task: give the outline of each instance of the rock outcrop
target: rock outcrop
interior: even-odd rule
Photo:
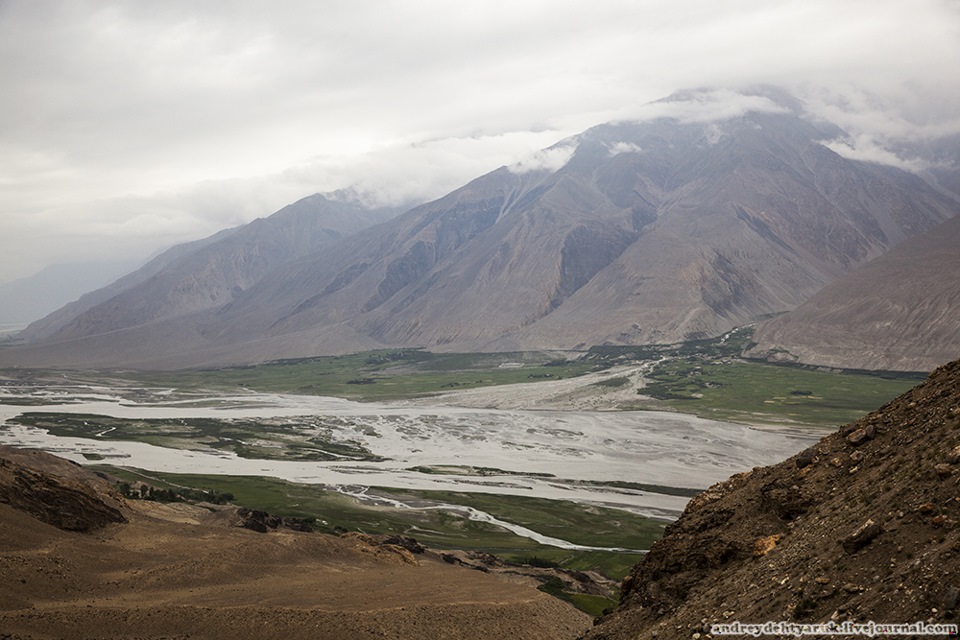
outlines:
[[[112,523],[125,522],[126,518],[120,510],[121,498],[111,489],[110,485],[93,474],[67,461],[39,451],[24,451],[5,446],[0,448],[0,502],[26,513],[41,521],[63,530],[85,532],[93,531]],[[43,471],[36,466],[42,465]]]
[[[283,528],[303,532],[309,532],[313,531],[309,522],[300,518],[277,516],[264,511],[241,507],[236,510],[237,518],[233,525],[261,533],[265,533]]]

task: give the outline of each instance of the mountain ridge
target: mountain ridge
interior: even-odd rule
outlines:
[[[824,145],[840,130],[796,114],[797,105],[768,98],[762,91],[750,98],[753,108],[718,120],[663,117],[643,122],[607,123],[562,141],[528,161],[495,170],[434,201],[276,267],[251,284],[191,313],[149,325],[155,333],[124,319],[131,305],[106,310],[105,318],[82,312],[69,327],[47,334],[24,349],[0,352],[5,362],[52,362],[52,343],[64,362],[96,361],[121,366],[203,366],[345,352],[380,347],[410,347],[470,351],[583,348],[595,344],[639,344],[704,338],[796,307],[826,285],[897,244],[956,215],[960,203],[904,170],[845,159]],[[98,352],[107,334],[123,347],[110,357]],[[698,94],[674,96],[702,106]]]
[[[242,226],[224,230],[204,239],[174,247],[151,261],[141,269],[124,277],[105,288],[89,294],[64,312],[32,324],[21,335],[28,340],[61,340],[137,326],[161,319],[190,313],[224,305],[271,270],[291,260],[311,253],[323,246],[362,229],[390,218],[397,213],[397,207],[368,207],[350,194],[314,194],[282,208],[267,218],[260,218]]]
[[[794,310],[761,324],[754,335],[755,345],[746,351],[746,355],[780,361],[848,368],[927,371],[945,358],[960,356],[960,323],[955,316],[960,304],[960,283],[944,274],[960,273],[960,216],[947,221],[926,233],[908,240],[818,292]]]

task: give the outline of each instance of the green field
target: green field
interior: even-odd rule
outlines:
[[[581,375],[596,368],[598,363],[578,360],[568,361],[549,353],[438,354],[412,349],[374,351],[342,356],[334,356],[272,362],[259,365],[166,373],[130,374],[132,378],[144,384],[171,387],[183,391],[207,389],[229,389],[246,388],[263,392],[280,392],[330,396],[369,401],[400,399],[437,393],[449,390],[562,379]]]
[[[417,349],[371,351],[356,354],[274,362],[261,365],[168,373],[131,374],[136,381],[148,386],[173,388],[184,394],[243,388],[259,391],[323,395],[366,401],[392,400],[426,396],[445,391],[532,382],[548,382],[623,365],[662,360],[647,377],[647,388],[623,408],[666,410],[696,414],[702,417],[751,423],[788,424],[830,427],[849,422],[876,408],[916,385],[924,376],[915,374],[844,371],[793,365],[778,365],[741,359],[738,354],[750,337],[750,329],[739,329],[722,338],[669,345],[595,347],[570,360],[549,352],[477,354],[435,354]],[[618,389],[629,384],[629,377],[615,376],[592,384],[595,388]]]
[[[284,418],[231,418],[139,419],[117,418],[103,415],[36,412],[27,412],[10,419],[10,423],[42,428],[57,436],[95,438],[99,440],[134,441],[171,448],[231,451],[243,458],[273,460],[327,461],[347,460],[358,461],[380,461],[384,459],[372,453],[357,440],[335,439],[332,433],[362,428],[347,419],[331,416],[305,417],[299,420]]]
[[[628,367],[657,362],[635,402],[617,402],[620,409],[651,409],[692,413],[708,418],[754,423],[807,425],[831,427],[854,420],[908,390],[926,376],[920,374],[844,371],[796,365],[779,365],[741,359],[740,354],[751,338],[751,328],[740,328],[720,338],[667,345],[625,346],[597,346],[580,353],[533,352],[437,354],[418,349],[377,350],[347,355],[277,361],[257,365],[171,372],[69,373],[70,379],[126,388],[125,398],[142,403],[171,399],[192,400],[197,407],[219,403],[209,397],[239,390],[332,396],[361,401],[384,401],[423,397],[447,391],[535,382],[542,384],[621,366]],[[628,375],[615,375],[584,386],[601,394],[622,389],[632,382]],[[11,378],[42,381],[42,372],[24,373],[11,371]],[[46,401],[24,396],[7,401],[40,405]],[[173,389],[174,395],[157,395]]]
[[[828,370],[754,362],[730,358],[711,359],[693,356],[670,360],[661,364],[648,376],[647,387],[642,393],[651,397],[650,401],[639,400],[634,408],[651,408],[693,413],[706,418],[754,423],[787,423],[822,426],[835,426],[852,421],[879,407],[918,384],[922,376],[910,374],[885,374]]]
[[[545,535],[563,539],[580,545],[598,547],[616,547],[641,550],[647,549],[662,533],[664,523],[639,516],[622,510],[579,504],[574,502],[531,497],[480,493],[381,489],[386,493],[472,507],[490,514],[502,520],[523,526]]]

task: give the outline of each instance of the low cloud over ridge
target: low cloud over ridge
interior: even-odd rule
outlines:
[[[224,7],[178,0],[163,3],[75,0],[8,0],[0,4],[0,69],[6,93],[0,107],[0,170],[5,185],[0,200],[0,283],[35,271],[52,262],[115,251],[147,254],[162,245],[195,238],[266,214],[301,196],[355,185],[376,198],[393,202],[431,198],[498,166],[553,166],[561,156],[537,151],[602,122],[670,115],[693,122],[715,122],[752,108],[778,109],[768,98],[738,96],[733,89],[758,83],[780,84],[852,135],[854,153],[883,159],[874,147],[894,151],[898,137],[960,131],[960,5],[947,0],[774,3],[757,0],[710,4],[656,0],[652,3],[526,2],[521,7],[503,0],[455,6],[430,0],[381,4],[375,12],[352,6],[316,8],[302,3],[254,1]],[[707,98],[671,105],[654,101],[683,87],[724,87]]]

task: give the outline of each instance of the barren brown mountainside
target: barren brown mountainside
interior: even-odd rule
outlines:
[[[874,412],[822,439],[817,445],[779,464],[736,475],[693,498],[678,521],[670,525],[624,583],[620,606],[583,637],[590,640],[711,637],[711,624],[784,622],[793,623],[958,623],[960,595],[960,493],[960,360],[936,369],[925,382]],[[892,633],[883,637],[909,637],[907,633]]]
[[[930,370],[939,362],[960,357],[960,234],[960,218],[954,218],[917,237],[907,241],[825,288],[794,310],[762,324],[753,337],[757,345],[748,351],[748,355],[779,360],[847,368],[918,371]]]
[[[0,351],[0,363],[20,365],[95,365],[173,367],[239,363],[401,346],[471,351],[583,347],[598,344],[640,344],[704,338],[797,306],[827,284],[905,240],[954,216],[960,207],[954,195],[900,169],[850,160],[832,151],[825,143],[843,134],[837,127],[812,119],[796,100],[765,88],[756,94],[760,108],[733,116],[693,118],[663,117],[647,121],[604,124],[561,142],[530,161],[498,169],[445,196],[274,269],[249,286],[216,297],[222,304],[188,314],[146,313],[153,321],[138,324],[141,312],[163,303],[140,286],[123,294],[142,302],[108,301],[20,348]],[[683,110],[699,103],[694,91],[667,99],[657,108]]]
[[[105,482],[76,465],[46,454],[0,447],[0,637],[18,640],[88,640],[92,638],[337,640],[396,639],[573,639],[590,624],[589,616],[536,589],[536,582],[472,570],[362,536],[339,537],[286,530],[259,533],[236,525],[243,522],[235,509],[210,510],[192,505],[123,500]],[[58,512],[87,515],[85,519],[50,517]]]

